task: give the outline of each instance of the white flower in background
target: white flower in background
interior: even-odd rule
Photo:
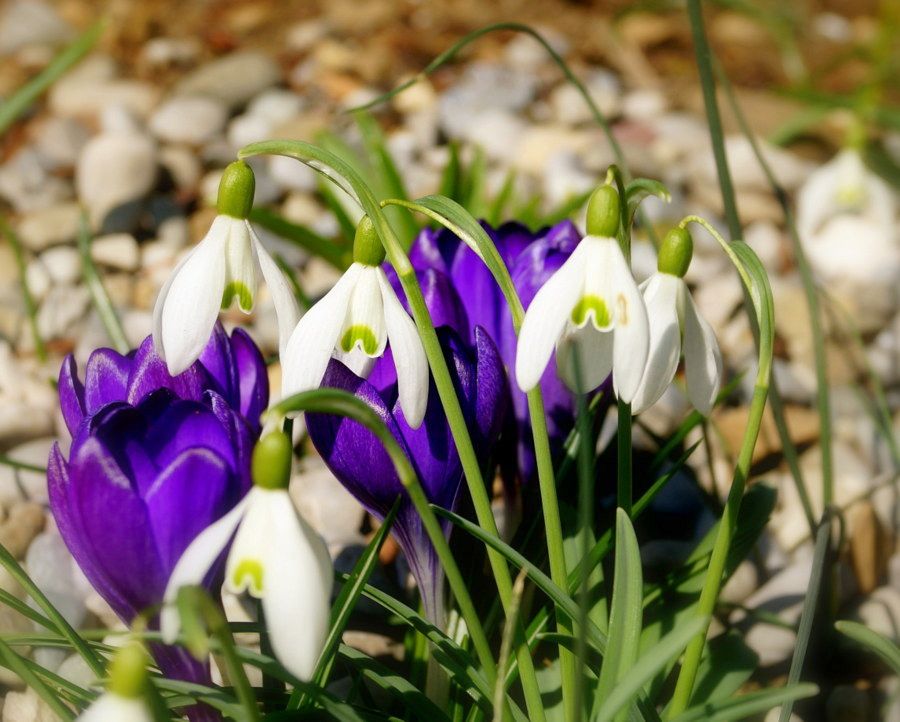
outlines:
[[[364,217],[359,223],[354,244],[354,261],[332,289],[302,317],[291,335],[282,358],[282,395],[286,396],[316,388],[320,385],[330,359],[335,356],[357,374],[364,377],[370,372],[376,358],[381,356],[390,342],[397,373],[399,402],[407,422],[416,429],[424,418],[429,388],[429,373],[426,355],[414,323],[402,306],[380,265],[384,258],[383,248],[368,217]]]
[[[197,536],[179,559],[167,584],[160,620],[163,639],[171,645],[180,632],[180,620],[175,604],[179,588],[200,584],[233,537],[226,561],[225,588],[236,595],[245,592],[261,600],[267,629],[276,658],[289,672],[302,681],[311,679],[328,630],[333,573],[331,559],[323,541],[295,509],[288,492],[291,462],[291,443],[283,433],[275,432],[262,437],[252,455],[254,486],[236,507]]]
[[[254,304],[261,274],[272,296],[279,327],[279,347],[283,350],[287,339],[300,314],[291,289],[284,275],[262,245],[247,220],[252,203],[255,182],[252,170],[242,160],[227,166],[220,183],[217,215],[205,237],[178,265],[162,288],[155,304],[153,320],[153,338],[156,351],[166,362],[170,374],[176,375],[187,369],[199,356],[208,341],[221,308],[228,308],[235,299],[243,312],[250,313]]]
[[[77,722],[153,722],[153,717],[144,695],[147,683],[147,655],[138,642],[129,642],[118,650],[110,666],[110,678],[107,690],[102,694],[77,718]]]
[[[643,378],[632,403],[633,412],[638,413],[654,404],[663,394],[673,380],[683,351],[684,356],[687,394],[692,405],[705,416],[711,412],[720,385],[722,373],[722,361],[715,335],[711,327],[700,315],[683,278],[689,266],[692,254],[692,240],[688,230],[677,228],[667,234],[660,249],[657,272],[640,285],[649,318],[650,346]]]
[[[618,194],[608,186],[602,186],[592,197],[588,210],[587,233],[567,260],[537,293],[527,309],[518,339],[516,362],[516,378],[521,390],[528,391],[537,385],[555,349],[557,356],[557,370],[564,382],[575,391],[588,391],[596,387],[612,372],[615,393],[626,404],[632,400],[641,380],[649,348],[649,333],[647,313],[639,290],[615,236],[618,225]]]

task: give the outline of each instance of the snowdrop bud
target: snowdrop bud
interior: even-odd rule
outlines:
[[[689,267],[692,258],[693,248],[692,238],[688,230],[683,228],[673,228],[666,235],[660,247],[658,258],[658,270],[663,273],[667,273],[680,278],[684,277]]]
[[[353,261],[368,266],[379,267],[384,260],[385,251],[371,220],[368,216],[363,216],[359,222],[354,239],[353,254]]]
[[[586,228],[588,236],[615,237],[619,229],[620,217],[620,199],[616,189],[608,185],[602,185],[590,197],[587,207]]]
[[[253,202],[255,190],[255,177],[251,168],[243,161],[235,161],[228,165],[224,171],[219,186],[217,204],[218,214],[240,219],[248,218]]]
[[[287,488],[289,483],[292,463],[292,449],[291,442],[287,435],[279,431],[267,434],[261,438],[255,447],[252,456],[252,477],[255,484],[260,487],[274,490]]]
[[[132,641],[119,649],[110,664],[110,677],[108,687],[109,692],[127,699],[137,699],[143,696],[147,681],[147,655],[142,646],[137,641]]]

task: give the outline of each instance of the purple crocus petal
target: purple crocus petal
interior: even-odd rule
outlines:
[[[156,603],[161,597],[166,581],[155,546],[152,530],[144,503],[131,487],[129,480],[111,460],[108,450],[96,439],[90,437],[71,455],[69,499],[72,516],[79,516],[83,542],[99,568],[125,599],[138,610]]]
[[[469,338],[469,324],[464,304],[447,275],[435,269],[427,269],[417,273],[417,278],[422,290],[423,296],[434,326],[448,326],[465,338]],[[405,293],[399,294],[405,303]]]
[[[64,359],[60,369],[58,380],[58,387],[61,411],[65,422],[70,434],[74,435],[84,416],[84,388],[78,376],[77,365],[73,355],[69,354]]]
[[[205,400],[212,412],[216,417],[230,440],[230,446],[233,451],[233,469],[238,473],[237,496],[233,501],[243,496],[250,487],[250,467],[253,448],[259,435],[258,429],[253,429],[246,419],[234,411],[221,396],[210,390],[206,395]]]
[[[127,403],[136,404],[153,391],[164,388],[170,389],[179,398],[199,401],[205,389],[210,387],[209,376],[199,363],[195,363],[184,372],[175,377],[170,376],[165,363],[156,353],[153,346],[152,338],[148,337],[141,345],[136,354],[128,385]]]
[[[127,385],[133,362],[131,358],[122,355],[111,349],[101,348],[92,352],[85,367],[85,381],[84,404],[86,414],[91,415],[107,404],[125,400],[127,393]]]
[[[474,330],[476,375],[474,407],[472,411],[475,419],[474,429],[477,435],[476,440],[480,453],[487,453],[492,442],[500,433],[510,401],[509,385],[502,359],[495,344],[485,330],[477,326]]]
[[[457,290],[464,306],[471,326],[481,325],[498,343],[507,326],[512,331],[511,317],[502,293],[494,278],[483,261],[465,244],[461,243],[451,271],[453,283]]]
[[[446,229],[440,229],[424,228],[415,239],[409,253],[409,258],[412,265],[416,270],[424,270],[429,267],[438,270],[449,276],[460,240],[453,233]]]
[[[236,407],[239,403],[239,386],[234,361],[232,357],[232,346],[222,324],[217,322],[214,326],[209,340],[198,358],[199,362],[207,373],[213,388],[221,395],[228,399]]]
[[[483,221],[482,226],[491,237],[507,267],[511,266],[522,252],[534,241],[536,236],[542,235],[541,230],[536,234],[531,232],[526,226],[516,221],[509,221],[494,229]]]
[[[236,366],[239,383],[239,405],[232,404],[250,424],[258,435],[260,428],[260,416],[268,405],[269,389],[268,374],[263,356],[248,334],[243,329],[234,329],[231,338],[231,345]]]
[[[164,677],[171,679],[177,679],[211,687],[212,681],[208,663],[196,660],[185,648],[178,646],[172,646],[156,643],[150,643],[150,649]],[[219,722],[223,719],[220,713],[206,704],[199,703],[177,710],[182,714],[186,714],[190,722]]]
[[[213,452],[204,448],[189,448],[178,455],[162,471],[144,496],[144,500],[161,562],[164,568],[172,569],[191,541],[202,531],[223,515],[231,505],[229,490],[234,472],[224,460]]]

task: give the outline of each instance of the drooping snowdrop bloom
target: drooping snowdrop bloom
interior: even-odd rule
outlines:
[[[673,379],[683,352],[684,356],[687,394],[692,405],[705,416],[711,412],[719,388],[722,372],[722,361],[715,335],[711,327],[700,315],[683,278],[690,264],[693,246],[691,237],[687,229],[675,228],[667,234],[660,248],[658,259],[658,271],[640,285],[649,317],[650,347],[643,379],[632,403],[633,412],[638,413],[655,403],[663,394]]]
[[[205,237],[178,265],[160,291],[154,308],[153,323],[153,340],[157,352],[165,361],[171,375],[180,374],[195,361],[206,344],[221,308],[228,308],[235,299],[244,313],[252,312],[261,273],[272,296],[279,327],[279,345],[281,351],[300,314],[292,292],[282,272],[260,242],[247,220],[252,205],[255,183],[253,172],[243,161],[237,161],[226,167],[219,186],[218,213]]]
[[[285,434],[277,432],[265,435],[254,449],[252,465],[254,486],[234,509],[196,537],[178,561],[166,587],[161,622],[162,638],[171,645],[180,631],[180,618],[174,605],[180,588],[200,584],[230,543],[225,570],[225,588],[236,595],[245,592],[261,600],[268,632],[276,657],[287,670],[302,681],[308,681],[313,673],[327,634],[333,576],[331,560],[324,542],[298,513],[288,493],[292,456],[290,442]]]
[[[649,346],[648,320],[642,297],[615,236],[619,222],[619,201],[617,192],[609,186],[602,186],[593,195],[588,207],[587,234],[566,261],[538,291],[527,309],[518,340],[516,362],[516,380],[524,392],[537,386],[555,348],[558,374],[575,391],[588,391],[596,387],[612,372],[614,390],[619,398],[627,403],[633,399],[642,377]]]
[[[400,404],[407,421],[415,429],[422,423],[427,405],[429,374],[426,356],[414,323],[404,309],[381,267],[385,254],[370,218],[364,216],[357,227],[352,264],[331,290],[302,317],[291,335],[282,359],[284,397],[320,386],[330,359],[335,356],[362,378],[368,376],[376,358],[382,356],[389,341],[396,362]]]
[[[110,666],[110,676],[107,690],[102,694],[77,718],[77,722],[153,722],[153,716],[148,705],[145,695],[148,678],[146,665],[148,661],[147,655],[138,642],[129,642],[118,650]]]

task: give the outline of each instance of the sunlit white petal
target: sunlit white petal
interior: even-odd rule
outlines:
[[[585,273],[585,256],[588,252],[588,246],[581,242],[566,261],[538,291],[527,309],[518,338],[515,369],[517,382],[522,391],[529,391],[537,385],[576,304],[583,293]]]
[[[273,545],[274,539],[270,507],[274,492],[260,487],[253,487],[254,495],[246,509],[230,550],[226,564],[224,586],[232,594],[240,594],[245,591],[257,598],[262,598],[272,579],[264,568],[263,561],[267,548]]]
[[[251,489],[241,502],[220,519],[200,533],[188,546],[176,564],[167,584],[163,599],[164,603],[160,616],[160,627],[163,639],[169,645],[174,642],[180,630],[180,618],[174,605],[179,589],[200,584],[213,564],[228,544],[235,529],[240,522],[247,506],[255,494],[255,489]]]
[[[572,328],[563,334],[556,349],[557,374],[571,390],[580,393],[588,392],[600,385],[609,375],[612,370],[614,333],[607,331],[598,331],[591,323],[577,329]]]
[[[288,340],[300,317],[298,306],[291,288],[284,274],[265,249],[254,232],[250,228],[250,233],[260,268],[272,298],[279,330],[279,353],[283,357]]]
[[[614,311],[616,282],[615,275],[619,266],[614,263],[614,256],[623,257],[618,243],[614,238],[595,236],[587,236],[580,242],[585,254],[582,262],[584,270],[583,291],[573,315],[581,317],[571,319],[579,325],[583,325],[589,322],[599,330],[608,330],[614,325],[615,319]]]
[[[350,299],[339,342],[339,349],[347,354],[353,347],[358,347],[370,357],[381,357],[387,342],[387,334],[384,318],[384,307],[378,274],[384,275],[382,269],[358,263],[359,271]]]
[[[188,261],[197,248],[195,247],[180,260],[168,277],[158,293],[154,307],[153,316],[152,338],[155,351],[159,357],[165,360],[165,353],[162,343],[162,323],[163,311],[168,294],[174,280]]]
[[[429,390],[429,369],[426,355],[414,322],[405,311],[382,270],[377,269],[384,310],[384,318],[397,372],[399,401],[406,421],[415,429],[421,425],[426,410]]]
[[[275,655],[287,670],[302,681],[308,681],[312,676],[328,630],[333,573],[330,557],[324,543],[295,510],[286,491],[262,491],[267,497],[269,527],[267,531],[270,539],[276,539],[277,543],[267,545],[263,562],[266,578],[262,603],[269,635]]]
[[[632,401],[632,409],[634,413],[639,413],[652,405],[662,396],[674,377],[681,354],[681,332],[678,310],[684,284],[683,280],[673,275],[665,273],[655,273],[641,286],[648,316],[650,340],[647,362],[643,378],[639,388]]]
[[[99,697],[96,701],[77,718],[77,722],[153,722],[153,717],[146,702],[142,699],[126,698],[114,693],[106,692]]]
[[[302,316],[289,339],[282,357],[282,396],[287,396],[318,387],[339,340],[351,294],[361,269],[360,264],[352,264],[331,290]]]
[[[182,373],[197,359],[210,338],[220,307],[226,278],[225,250],[227,243],[227,218],[219,216],[213,223],[207,236],[201,241],[171,280],[166,292],[160,318],[160,338],[165,360],[170,374],[175,375]]]
[[[249,224],[244,220],[221,215],[216,221],[227,222],[227,241],[225,250],[226,280],[224,291],[220,300],[222,308],[227,308],[235,299],[243,312],[250,313],[254,304],[258,287],[256,252],[252,241]]]
[[[613,383],[617,397],[626,403],[631,402],[640,384],[646,364],[649,347],[649,322],[643,299],[624,256],[616,245],[616,252],[609,254],[609,260],[614,278],[615,288],[614,316]]]
[[[687,394],[692,405],[703,415],[707,415],[711,412],[720,385],[722,373],[722,361],[716,337],[710,325],[700,316],[690,295],[685,290],[684,297],[684,314],[683,318],[685,369]]]

